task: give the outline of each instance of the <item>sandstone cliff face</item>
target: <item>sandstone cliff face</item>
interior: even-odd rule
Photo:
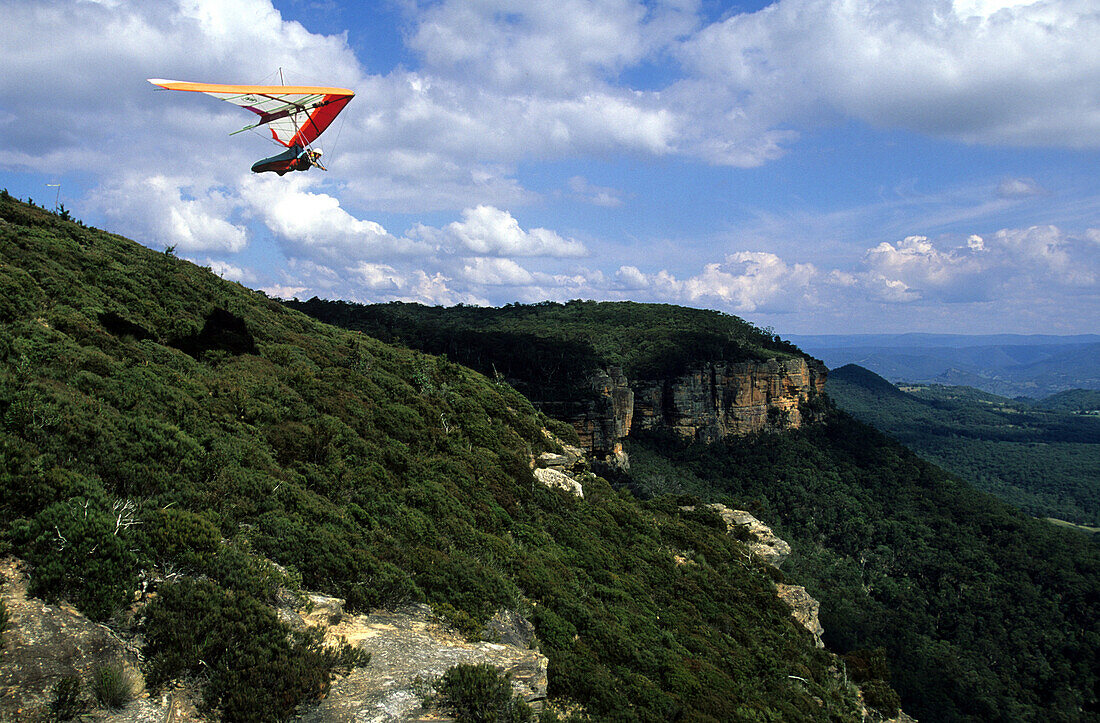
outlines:
[[[803,424],[799,406],[813,394],[823,392],[826,374],[824,366],[801,358],[739,363],[707,362],[697,370],[673,379],[635,382],[633,425],[638,429],[666,428],[685,436],[708,441],[760,431],[766,428],[795,428]]]
[[[597,458],[625,466],[626,460],[621,441],[633,430],[667,429],[694,439],[713,441],[731,435],[743,435],[771,428],[798,428],[803,422],[800,405],[814,395],[824,392],[827,369],[819,362],[798,357],[757,362],[705,362],[697,370],[672,378],[653,380],[628,380],[617,366],[593,375],[591,382],[596,398],[585,411],[572,419],[582,445]]]
[[[577,432],[582,447],[597,459],[625,466],[627,461],[621,440],[629,434],[633,419],[635,394],[620,367],[611,367],[606,371],[600,370],[591,377],[590,383],[596,396],[595,400],[589,403],[586,410],[571,420]]]

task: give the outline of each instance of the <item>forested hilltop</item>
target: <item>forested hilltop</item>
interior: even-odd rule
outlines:
[[[329,323],[363,332],[384,341],[446,357],[490,376],[502,376],[535,402],[556,401],[583,393],[592,370],[617,366],[632,380],[664,378],[679,375],[704,361],[742,362],[802,356],[802,352],[767,329],[761,329],[744,320],[726,313],[662,304],[579,301],[564,303],[512,304],[498,308],[469,306],[435,307],[399,302],[368,305],[316,299],[288,302],[290,306]]]
[[[788,570],[820,600],[826,643],[832,650],[865,658],[868,650],[883,649],[906,712],[929,721],[1089,720],[1098,717],[1097,686],[1100,669],[1100,545],[1073,531],[1054,528],[968,487],[890,439],[835,408],[829,399],[809,400],[811,424],[797,430],[729,438],[714,444],[695,443],[667,432],[632,433],[626,438],[632,466],[615,481],[644,498],[676,494],[687,500],[720,501],[757,513],[795,547]],[[545,357],[518,357],[516,342],[550,353],[576,333],[578,368],[614,359],[641,374],[663,368],[631,357],[636,343],[645,348],[647,320],[653,321],[655,340],[675,338],[677,322],[685,325],[684,339],[710,339],[665,368],[674,374],[688,364],[742,352],[759,356],[799,352],[733,316],[658,305],[577,302],[506,307],[502,309],[434,308],[405,304],[359,305],[314,300],[296,305],[313,314],[411,346],[471,357],[483,369],[508,368],[511,376],[534,378]],[[616,310],[624,311],[621,330],[615,330]],[[731,329],[747,331],[746,340],[729,333]]]
[[[682,497],[656,496],[644,501],[592,474],[583,475],[584,498],[535,482],[532,458],[561,447],[543,428],[569,431],[540,415],[515,390],[441,357],[425,355],[323,324],[188,262],[16,201],[0,196],[0,549],[28,563],[31,595],[69,602],[123,636],[142,634],[145,681],[154,691],[179,679],[201,682],[203,708],[228,720],[281,720],[327,691],[334,673],[365,662],[354,650],[323,648],[315,635],[288,628],[270,608],[281,588],[304,588],[343,597],[352,612],[423,600],[459,630],[475,636],[495,610],[516,611],[533,622],[540,649],[548,656],[550,701],[574,701],[595,720],[857,720],[856,689],[777,597],[772,582],[783,574],[755,561],[713,512],[686,510]],[[5,642],[18,632],[19,621],[0,614]],[[61,681],[28,681],[53,686],[56,705],[64,692]]]

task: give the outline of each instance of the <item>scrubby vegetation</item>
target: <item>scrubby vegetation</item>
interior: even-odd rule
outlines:
[[[448,670],[432,686],[435,692],[433,703],[447,714],[454,716],[457,723],[528,723],[535,719],[530,707],[521,697],[514,694],[508,678],[489,664],[459,664]]]
[[[1100,715],[1096,697],[1100,629],[1098,548],[1088,538],[1033,521],[968,488],[817,398],[814,427],[705,446],[655,434],[632,441],[633,474],[614,481],[586,475],[584,500],[536,484],[529,470],[532,456],[555,447],[541,429],[569,430],[542,415],[507,382],[565,350],[561,367],[526,387],[565,393],[573,362],[620,363],[636,378],[677,369],[701,349],[743,359],[797,353],[771,335],[725,315],[663,307],[577,303],[497,310],[507,329],[481,310],[390,309],[421,319],[453,313],[467,319],[438,358],[328,326],[184,261],[0,196],[0,543],[30,562],[35,595],[72,601],[93,617],[125,622],[139,579],[154,582],[156,595],[139,613],[150,686],[183,676],[203,683],[203,706],[231,720],[279,720],[328,689],[333,675],[363,660],[282,625],[269,607],[280,587],[303,587],[345,598],[350,612],[412,600],[425,601],[471,636],[501,607],[519,611],[533,622],[549,667],[549,695],[565,708],[575,701],[595,720],[789,721],[858,719],[854,686],[776,597],[771,583],[789,574],[818,598],[829,647],[846,653],[867,701],[887,712],[898,702],[925,720],[1077,720]],[[721,501],[753,510],[796,548],[783,574],[756,562],[702,501]],[[490,353],[532,337],[534,355],[496,364]],[[699,343],[677,335],[677,325],[707,332]],[[437,319],[421,329],[429,339],[446,325]],[[488,369],[488,379],[456,363],[458,359]]]
[[[62,721],[71,720],[85,712],[89,708],[88,703],[83,697],[81,691],[81,682],[79,677],[75,675],[65,675],[53,687],[48,709],[51,720]]]
[[[550,664],[550,696],[580,702],[596,718],[630,720],[855,720],[854,694],[775,596],[769,575],[713,519],[682,513],[676,500],[641,502],[596,476],[587,478],[584,501],[537,485],[530,472],[530,457],[554,447],[541,430],[548,424],[517,391],[456,364],[325,325],[176,257],[71,222],[8,198],[0,199],[0,526],[13,551],[31,562],[36,595],[72,601],[95,618],[124,620],[139,578],[155,581],[157,595],[141,615],[150,685],[201,672],[204,705],[230,719],[278,719],[324,691],[335,671],[353,662],[288,631],[265,606],[279,585],[303,587],[346,598],[349,611],[422,599],[470,634],[501,606],[529,613]],[[212,647],[203,630],[236,643],[223,651]],[[691,564],[675,564],[673,550],[687,553]]]
[[[120,708],[130,701],[134,695],[133,683],[125,667],[120,663],[108,663],[97,668],[93,672],[90,685],[93,697],[100,706],[109,709],[115,709]]]
[[[631,380],[662,378],[680,374],[704,360],[734,362],[801,355],[797,348],[766,330],[726,313],[668,305],[621,302],[572,301],[567,303],[510,304],[498,309],[460,305],[448,308],[398,302],[368,305],[316,299],[288,304],[324,321],[368,334],[384,341],[446,357],[493,377],[505,378],[540,408],[566,413],[570,403],[583,402],[592,370],[619,365]]]
[[[793,545],[794,552],[783,568],[820,601],[825,643],[830,649],[848,653],[865,691],[880,706],[893,707],[886,683],[898,691],[905,711],[924,721],[1081,720],[1100,716],[1097,686],[1100,676],[1100,547],[1086,536],[1033,519],[965,485],[869,427],[834,409],[825,413],[823,423],[782,434],[767,434],[711,445],[693,444],[665,435],[637,436],[629,446],[634,484],[646,495],[681,489],[708,490],[712,497],[753,511]],[[886,665],[866,649],[884,648]]]

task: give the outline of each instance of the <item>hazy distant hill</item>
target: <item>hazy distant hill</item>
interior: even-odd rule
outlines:
[[[1100,335],[1057,336],[1047,335],[996,335],[980,336],[925,334],[901,334],[897,335],[794,335],[789,339],[808,353],[823,360],[831,369],[855,363],[895,382],[902,381],[935,384],[966,385],[1008,397],[1023,396],[1038,398],[1073,388],[1100,389]]]
[[[956,473],[979,489],[986,490],[1036,516],[1061,518],[1079,524],[1100,525],[1100,417],[1062,411],[1067,407],[1100,396],[1100,392],[1084,390],[1059,394],[1033,405],[994,395],[969,387],[936,385],[898,388],[881,377],[855,364],[832,370],[826,386],[828,394],[847,412],[902,441],[927,459]]]

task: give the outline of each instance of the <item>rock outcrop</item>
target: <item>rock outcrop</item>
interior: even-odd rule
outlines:
[[[728,532],[734,532],[740,529],[749,537],[748,546],[751,552],[766,563],[776,568],[780,567],[783,562],[791,553],[790,544],[775,535],[771,528],[746,511],[731,509],[719,503],[714,503],[707,506],[718,513],[726,524]]]
[[[87,717],[117,723],[151,723],[163,721],[183,722],[200,720],[192,690],[179,687],[151,696],[145,691],[143,678],[139,668],[139,652],[136,644],[105,625],[93,622],[68,604],[49,604],[27,594],[27,576],[23,563],[15,558],[0,559],[0,591],[10,618],[0,651],[0,721],[50,720],[50,708],[56,686],[67,675],[80,679],[84,700],[88,702]],[[134,698],[121,709],[112,711],[96,710],[86,691],[97,669],[107,665],[120,666]]]
[[[726,524],[728,534],[735,534],[744,541],[751,553],[763,562],[778,569],[791,552],[790,544],[776,536],[771,528],[746,511],[732,509],[719,503],[713,503],[705,506],[718,514]],[[813,635],[817,647],[824,648],[822,637],[824,630],[819,619],[820,604],[809,595],[804,587],[780,583],[775,583],[777,596],[789,606],[794,619]],[[685,511],[695,507],[683,507]]]
[[[634,405],[634,392],[620,367],[611,367],[607,370],[598,370],[590,379],[591,390],[594,394],[594,399],[588,402],[584,411],[571,419],[579,438],[581,446],[597,460],[623,468],[629,464],[621,442],[628,434],[632,424]]]
[[[823,648],[824,644],[821,637],[825,633],[819,619],[820,603],[810,596],[804,587],[780,583],[776,583],[777,596],[791,608],[793,617],[814,636],[816,647]]]
[[[341,638],[371,654],[370,663],[335,681],[327,697],[301,711],[299,720],[314,723],[343,722],[395,723],[399,721],[443,721],[449,719],[423,707],[420,695],[427,683],[455,665],[488,663],[510,676],[514,691],[530,703],[539,704],[546,696],[548,659],[536,650],[502,642],[470,642],[443,624],[426,605],[411,605],[392,611],[379,611],[366,615],[339,614],[339,622],[332,624],[334,606],[326,601],[322,609],[301,615],[301,624],[321,625],[327,641],[335,643]],[[488,632],[512,639],[522,638],[527,627],[507,613],[499,613]]]
[[[536,458],[532,456],[530,463],[534,476],[539,482],[548,487],[561,489],[583,498],[583,487],[578,477],[589,470],[584,450],[564,443],[548,430],[544,429],[542,434],[562,448],[562,453],[544,452]]]
[[[624,468],[629,464],[621,442],[632,430],[667,429],[693,439],[712,441],[732,435],[743,435],[768,429],[797,428],[803,424],[801,405],[815,395],[823,392],[827,371],[819,361],[799,357],[753,362],[704,362],[696,370],[672,378],[649,380],[628,380],[618,366],[596,372],[589,381],[595,397],[585,409],[571,419],[583,447],[596,459]]]

